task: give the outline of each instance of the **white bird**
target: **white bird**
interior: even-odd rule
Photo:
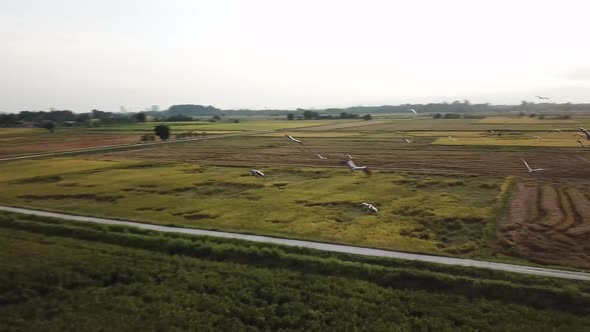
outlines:
[[[500,136],[502,135],[501,132],[497,132],[493,130],[489,130],[489,133],[495,135]]]
[[[351,160],[349,160],[345,162],[353,172],[359,170],[361,170],[368,174],[370,174],[370,170],[369,170],[368,166],[364,165],[365,166],[358,166]]]
[[[557,131],[557,132],[561,133],[563,132],[559,129],[553,129],[553,131]]]
[[[404,141],[409,144],[414,142],[413,141],[413,140],[408,139],[404,138],[403,139]]]
[[[448,136],[449,140],[454,141],[458,140],[452,137],[452,136]]]
[[[542,140],[542,137],[538,136],[533,136],[533,138],[535,138],[539,140]]]
[[[582,142],[583,141],[578,140],[577,141],[580,145],[583,149],[584,148],[589,147]]]
[[[255,169],[253,169],[250,171],[250,175],[256,176],[259,177],[263,177],[265,176],[264,173],[259,170]]]
[[[368,211],[368,212],[373,213],[378,213],[378,210],[374,205],[367,203],[364,202],[360,204],[365,207]]]
[[[284,135],[291,141],[299,144],[303,144],[300,140],[296,139],[289,135]]]
[[[319,154],[316,154],[316,156],[320,159],[327,159],[327,158]]]
[[[542,96],[534,96],[541,100],[549,100],[550,98]]]
[[[542,168],[532,169],[524,159],[521,159],[527,168],[528,171],[531,176],[534,172],[542,171],[545,169]]]
[[[409,111],[413,112],[411,113],[417,114],[417,113],[414,109],[409,109]]]
[[[584,128],[581,127],[579,128],[585,136],[587,140],[590,140],[590,132]]]

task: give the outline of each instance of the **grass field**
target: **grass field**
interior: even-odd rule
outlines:
[[[43,161],[44,174],[35,177],[23,178],[23,170],[39,166],[39,161],[0,164],[3,190],[0,194],[0,200],[5,204],[166,224],[264,234],[412,251],[479,256],[490,251],[490,245],[485,238],[494,230],[496,209],[500,208],[500,189],[506,179],[432,175],[426,176],[378,172],[369,177],[362,174],[352,174],[345,169],[276,167],[264,169],[268,177],[262,179],[249,176],[249,168],[208,166],[189,164],[154,163],[55,158]],[[377,215],[369,215],[361,207],[361,202],[372,202],[382,211]],[[71,165],[67,171],[63,171],[63,164]]]
[[[5,156],[32,153],[48,152],[93,147],[111,145],[136,143],[140,141],[140,136],[149,133],[153,133],[153,127],[159,123],[139,123],[126,125],[114,125],[98,127],[59,127],[53,133],[44,129],[20,128],[0,128],[0,156]],[[193,122],[174,122],[166,123],[171,129],[172,135],[185,132],[191,132],[209,135],[264,130],[277,130],[316,126],[332,123],[346,123],[350,121],[298,121],[276,120],[242,120],[238,124],[228,120],[220,122],[197,121]]]
[[[548,279],[452,267],[320,253],[315,251],[266,245],[251,245],[245,242],[166,234],[157,234],[125,227],[90,225],[2,213],[0,217],[0,290],[0,327],[12,331],[53,331],[76,330],[92,331],[221,330],[335,330],[408,331],[425,330],[448,331],[530,331],[549,330],[582,331],[590,324],[588,316],[590,286],[586,283]]]
[[[566,120],[545,120],[526,118],[491,117],[484,119],[441,120],[409,117],[364,121],[299,121],[247,119],[241,121],[169,123],[174,132],[194,130],[211,134],[243,131],[272,130],[276,132],[178,144],[72,157],[0,163],[0,203],[4,204],[165,224],[265,234],[437,254],[508,260],[508,255],[538,263],[587,268],[590,249],[585,243],[585,232],[578,233],[590,220],[584,211],[590,183],[590,150],[577,146],[574,130],[590,121],[583,117]],[[574,226],[547,227],[537,232],[544,244],[544,250],[535,249],[535,241],[526,241],[530,226],[556,210],[539,203],[536,211],[515,226],[502,215],[527,200],[513,194],[510,202],[504,201],[510,194],[508,182],[530,185],[522,157],[533,166],[547,169],[534,178],[532,188],[548,186],[556,189],[562,217],[549,222]],[[53,134],[31,129],[0,129],[0,138],[8,141],[21,134],[31,135],[30,142],[38,141],[34,135],[67,135],[74,140],[92,136],[95,144],[101,144],[100,135],[125,135],[132,137],[151,130],[153,123],[91,128],[67,128]],[[375,171],[372,177],[349,172],[343,163],[350,153],[358,165],[366,164]],[[369,215],[359,207],[361,202],[370,202],[380,209],[379,215]],[[251,178],[247,171],[257,167],[268,175],[263,179]],[[295,144],[284,138],[285,133],[303,139],[304,145]],[[501,137],[490,135],[486,130],[504,130]],[[407,145],[402,138],[414,139]],[[328,159],[319,159],[317,152]]]
[[[233,118],[229,117],[217,122],[201,121],[165,123],[171,128],[173,139],[175,134],[190,132],[202,135],[209,135],[266,130],[274,130],[279,132],[259,135],[270,136],[281,136],[287,131],[301,137],[362,137],[368,139],[379,139],[424,138],[428,144],[461,146],[465,145],[488,146],[579,147],[574,132],[581,126],[590,126],[590,118],[582,117],[565,120],[541,120],[537,118],[499,117],[489,117],[482,119],[434,119],[425,117],[382,119],[370,121],[348,120],[302,120],[290,121],[282,119],[261,119],[254,117]],[[61,127],[52,133],[42,129],[18,128],[0,128],[0,156],[56,151],[110,145],[137,143],[141,135],[152,132],[156,122],[121,125],[112,125],[96,127]],[[504,131],[505,135],[499,139],[486,133],[490,130]],[[554,129],[564,130],[562,134],[555,133]],[[458,137],[455,141],[449,140],[447,136]],[[540,141],[533,136],[542,136]]]

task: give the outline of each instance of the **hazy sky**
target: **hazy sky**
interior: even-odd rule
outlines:
[[[245,0],[241,1],[221,0],[200,1],[192,0],[107,0],[95,1],[73,0],[0,0],[0,111],[45,110],[52,107],[83,112],[95,108],[114,112],[122,105],[139,109],[154,104],[165,108],[172,104],[189,103],[212,105],[223,108],[283,108],[348,106],[450,101],[468,99],[473,102],[518,103],[540,93],[557,102],[590,102],[590,5],[588,1],[518,1],[459,1],[447,0],[417,1]]]

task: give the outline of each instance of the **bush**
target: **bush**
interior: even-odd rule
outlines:
[[[154,130],[156,136],[160,137],[161,140],[167,140],[170,136],[170,129],[168,126],[164,125],[159,125],[155,127]]]

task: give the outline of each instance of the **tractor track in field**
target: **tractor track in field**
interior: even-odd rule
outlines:
[[[588,195],[584,193],[589,188],[579,184],[551,182],[540,183],[533,181],[518,184],[509,205],[509,212],[502,224],[498,229],[497,236],[503,248],[510,253],[520,256],[534,262],[549,264],[562,264],[582,268],[590,268],[590,203]]]

